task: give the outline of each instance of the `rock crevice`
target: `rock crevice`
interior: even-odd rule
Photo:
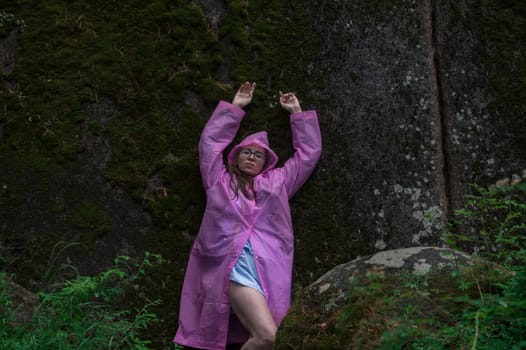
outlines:
[[[440,57],[439,45],[440,35],[438,27],[438,3],[434,0],[429,0],[426,5],[428,13],[428,28],[430,44],[430,54],[429,52],[431,73],[430,81],[435,85],[433,89],[435,92],[436,104],[436,118],[437,134],[439,138],[437,145],[438,159],[441,171],[436,175],[442,179],[438,182],[443,186],[440,192],[440,199],[442,210],[442,217],[445,221],[452,213],[451,193],[450,152],[448,146],[450,142],[448,129],[450,124],[449,117],[449,110],[447,102],[447,95],[444,90],[444,81],[443,77],[444,73]]]

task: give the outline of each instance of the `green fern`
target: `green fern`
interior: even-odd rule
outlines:
[[[160,301],[151,301],[138,310],[123,310],[114,306],[123,295],[126,287],[145,273],[145,267],[151,267],[163,261],[160,256],[147,253],[143,261],[133,267],[136,272],[129,274],[124,271],[130,269],[128,257],[117,258],[115,266],[95,276],[80,276],[55,285],[51,291],[38,293],[41,302],[29,323],[16,327],[12,324],[13,306],[7,295],[7,277],[4,273],[0,274],[0,341],[0,348],[5,350],[46,349],[66,350],[75,349],[126,349],[143,350],[148,349],[149,341],[141,338],[140,332],[159,319],[156,315],[148,311],[150,307],[158,305]]]

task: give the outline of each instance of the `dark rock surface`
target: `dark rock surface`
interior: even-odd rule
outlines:
[[[519,44],[524,36],[525,6],[501,2],[489,5],[471,1],[456,3],[441,1],[394,1],[386,3],[355,1],[318,2],[309,2],[309,21],[316,29],[317,46],[309,61],[299,58],[314,99],[322,117],[324,149],[318,172],[314,176],[311,200],[318,202],[316,207],[294,211],[299,228],[297,260],[303,265],[316,266],[317,262],[338,263],[346,255],[357,256],[380,250],[420,245],[444,246],[441,227],[454,210],[463,207],[465,194],[470,193],[473,182],[485,186],[504,176],[519,176],[526,162],[526,125],[524,95],[525,50]],[[304,241],[317,242],[323,243],[309,249]]]
[[[454,209],[460,207],[471,182],[493,182],[502,175],[516,173],[526,161],[524,101],[518,97],[523,90],[524,54],[520,43],[524,7],[481,6],[469,1],[457,4],[438,1],[398,1],[386,3],[337,1],[333,2],[313,1],[303,3],[294,11],[280,13],[285,21],[277,24],[288,29],[287,21],[303,21],[291,35],[305,39],[294,62],[295,77],[301,76],[306,104],[318,108],[325,148],[319,167],[304,192],[293,202],[299,263],[314,269],[313,274],[347,258],[380,250],[426,244],[440,246],[444,244],[441,227]],[[82,154],[49,178],[27,169],[8,169],[0,176],[7,209],[3,210],[2,230],[6,235],[33,236],[56,229],[67,224],[64,214],[53,218],[48,207],[69,208],[75,202],[86,202],[108,216],[109,235],[97,235],[98,245],[108,247],[107,256],[122,252],[135,252],[135,247],[143,246],[144,233],[151,229],[151,219],[136,195],[103,178],[115,143],[105,130],[123,110],[110,97],[101,96],[93,103],[84,104],[84,118],[79,137]],[[219,43],[225,61],[218,68],[218,80],[229,81],[230,70],[235,68],[236,42],[220,32],[222,21],[230,8],[224,1],[194,1],[192,6],[199,7],[214,35],[221,35]],[[4,82],[9,85],[18,40],[23,33],[17,28],[1,41],[0,49],[6,58],[0,64]],[[161,171],[146,175],[143,198],[166,197],[166,182]],[[184,103],[201,116],[212,109],[199,93],[188,89],[184,94]],[[252,14],[250,6],[237,4],[235,10],[259,20],[263,13]],[[185,133],[188,127],[197,135],[202,123],[191,126],[177,123],[175,133]],[[262,28],[245,26],[247,38],[261,36]],[[84,234],[72,228],[68,240]],[[268,90],[276,84],[270,75],[266,82]],[[291,74],[284,62],[273,62],[285,65],[280,75]],[[321,239],[323,249],[310,243]],[[4,122],[0,122],[0,135],[5,132]],[[2,164],[10,168],[11,160],[7,158]],[[490,33],[485,24],[496,24]],[[15,220],[11,210],[24,220]],[[182,106],[176,114],[187,113]],[[272,56],[276,60],[292,56]],[[187,72],[193,68],[183,62]],[[230,17],[229,27],[236,23]],[[167,154],[167,159],[180,159]]]
[[[458,208],[463,202],[463,195],[471,190],[469,186],[474,183],[487,184],[511,174],[520,175],[526,163],[526,115],[524,97],[526,93],[526,59],[522,39],[526,34],[525,18],[526,10],[524,5],[499,1],[486,5],[481,5],[474,1],[465,1],[453,3],[448,1],[435,1],[435,22],[437,59],[439,63],[438,72],[441,82],[442,113],[444,119],[446,144],[445,149],[447,159],[448,195],[452,208]]]
[[[339,1],[318,9],[312,7],[312,22],[322,43],[306,71],[306,79],[315,82],[312,94],[317,100],[326,124],[323,129],[324,151],[316,183],[323,189],[323,195],[337,200],[327,201],[321,211],[334,219],[333,229],[340,235],[334,238],[334,244],[345,250],[353,250],[359,245],[360,255],[378,250],[424,244],[441,245],[441,239],[438,230],[445,217],[441,124],[438,108],[436,79],[432,62],[431,13],[428,2],[394,1],[384,3]]]

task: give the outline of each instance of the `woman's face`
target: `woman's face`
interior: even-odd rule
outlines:
[[[261,172],[265,164],[266,158],[266,152],[264,148],[256,144],[250,144],[241,149],[238,154],[237,161],[238,168],[243,172],[251,176],[255,176]]]

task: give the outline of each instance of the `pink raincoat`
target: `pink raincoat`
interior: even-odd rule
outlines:
[[[223,162],[223,151],[233,141],[245,113],[241,108],[221,100],[203,131],[199,145],[200,167],[203,183],[207,197],[207,204],[200,230],[193,245],[186,272],[181,298],[178,330],[173,341],[179,344],[204,349],[224,350],[227,343],[243,343],[248,339],[248,335],[231,310],[228,291],[230,274],[248,238],[251,242],[257,272],[266,301],[277,325],[281,322],[290,305],[293,250],[293,232],[289,204],[289,200],[304,183],[315,168],[321,153],[321,138],[316,111],[308,111],[291,114],[290,118],[295,154],[280,168],[275,168],[278,157],[269,147],[266,132],[258,132],[247,137],[228,154],[228,161],[231,165],[240,148],[255,142],[267,150],[267,159],[264,169],[254,179],[254,188],[257,194],[257,200],[248,199],[239,191],[237,198],[230,186],[230,176]]]

